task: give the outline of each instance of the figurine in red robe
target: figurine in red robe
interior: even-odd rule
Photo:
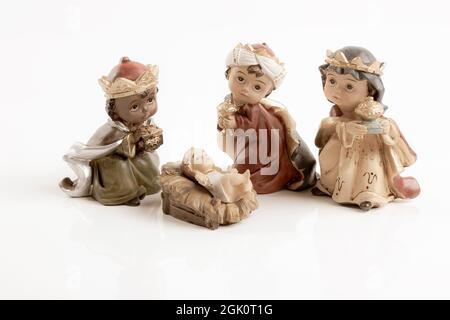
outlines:
[[[315,160],[308,147],[298,134],[296,130],[295,123],[284,106],[267,98],[281,83],[285,75],[284,65],[279,61],[267,44],[244,45],[239,44],[228,55],[226,63],[227,68],[226,73],[231,93],[218,108],[218,126],[221,148],[233,158],[235,167],[241,174],[249,169],[254,190],[260,194],[276,192],[282,189],[301,190],[311,187],[316,183]]]

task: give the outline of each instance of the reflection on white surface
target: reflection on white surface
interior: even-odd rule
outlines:
[[[400,202],[365,213],[356,208],[338,206],[328,198],[316,198],[309,194],[287,191],[259,196],[260,206],[250,217],[240,223],[213,231],[177,220],[162,213],[159,194],[146,198],[140,207],[105,207],[88,198],[70,199],[49,182],[37,187],[42,191],[33,193],[25,202],[10,192],[0,229],[2,263],[0,298],[147,298],[152,299],[165,298],[194,299],[217,298],[416,298],[449,297],[450,277],[447,270],[450,265],[448,250],[449,236],[447,231],[450,218],[442,212],[428,212],[423,209],[426,199],[419,199],[413,202]]]

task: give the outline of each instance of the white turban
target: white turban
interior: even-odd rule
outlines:
[[[252,45],[246,45],[238,44],[228,55],[226,61],[226,67],[243,66],[260,65],[262,70],[273,82],[275,88],[279,87],[283,80],[286,73],[283,63],[279,62],[275,56],[271,57],[267,55],[258,54],[262,50],[258,50],[252,47]],[[271,52],[270,48],[265,44],[257,45],[267,52]]]

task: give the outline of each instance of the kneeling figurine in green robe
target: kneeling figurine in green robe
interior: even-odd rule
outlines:
[[[124,57],[117,66],[113,68],[109,75],[102,77],[99,81],[107,99],[106,104],[106,110],[109,116],[108,122],[99,128],[91,138],[87,144],[75,143],[64,156],[65,160],[77,175],[77,179],[64,178],[60,183],[61,189],[69,195],[73,197],[91,196],[104,205],[139,205],[141,200],[147,195],[156,193],[160,190],[159,179],[159,159],[155,150],[163,143],[162,130],[156,126],[151,117],[157,112],[157,103],[156,99],[158,75],[158,67],[154,65],[144,65]]]

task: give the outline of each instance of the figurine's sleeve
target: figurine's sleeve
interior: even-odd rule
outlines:
[[[400,138],[400,134],[398,129],[396,125],[393,122],[393,121],[385,119],[384,121],[388,121],[389,123],[389,133],[381,135],[383,143],[389,146],[393,146],[397,144],[398,144]]]
[[[329,140],[336,132],[336,126],[339,121],[338,121],[336,117],[329,117],[324,119],[323,119],[320,125],[320,127],[315,139],[315,145],[320,149],[324,147],[325,145]]]
[[[108,145],[117,141],[123,138],[126,134],[122,132],[121,131],[111,127],[108,123],[106,123],[98,129],[97,130],[87,143],[87,145],[92,146],[103,146]]]
[[[411,148],[404,137],[395,121],[391,119],[388,119],[390,123],[390,131],[388,135],[384,135],[383,138],[384,143],[391,146],[399,158],[403,166],[406,167],[411,165],[415,162],[417,158],[416,154]]]

